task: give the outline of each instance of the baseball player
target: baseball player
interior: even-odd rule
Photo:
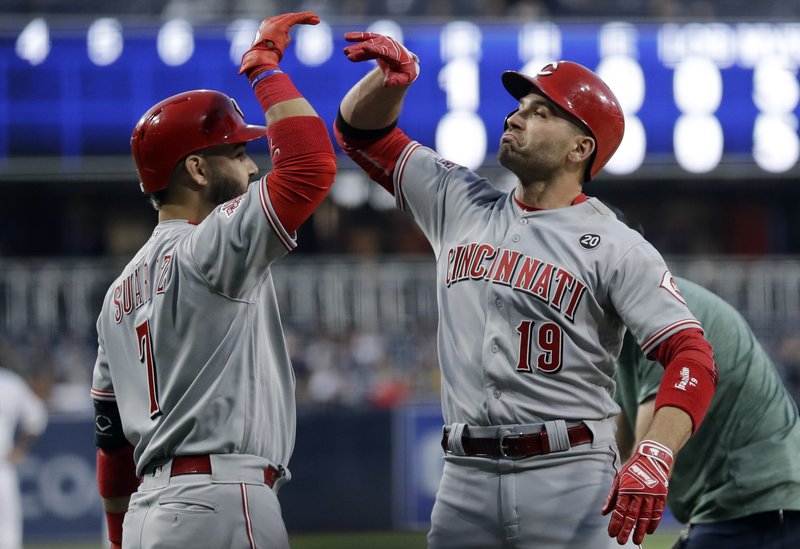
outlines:
[[[326,126],[278,66],[295,24],[318,24],[318,16],[309,11],[283,14],[263,20],[251,49],[244,54],[239,72],[247,76],[264,111],[268,127],[247,125],[236,103],[224,93],[206,90],[185,91],[151,107],[133,128],[131,146],[141,185],[158,209],[159,222],[152,235],[108,289],[97,323],[98,351],[91,392],[95,402],[98,488],[105,505],[110,539],[114,547],[137,548],[281,548],[289,546],[276,491],[289,477],[287,466],[294,446],[296,418],[293,374],[279,316],[270,266],[296,246],[296,230],[326,196],[335,176],[335,157]],[[246,144],[267,135],[274,171],[248,185],[258,168],[246,152]]]
[[[720,379],[705,420],[676,458],[670,483],[668,503],[675,517],[688,525],[675,549],[727,549],[800,547],[800,421],[796,404],[782,383],[773,363],[742,316],[731,306],[715,294],[687,280],[675,278],[680,290],[689,307],[705,328],[705,335],[713,346]],[[652,422],[654,402],[664,370],[645,357],[632,337],[626,335],[618,362],[617,399],[624,412],[617,419],[620,425],[618,436],[621,450],[629,449],[633,440],[624,440],[623,434],[632,434],[639,440]]]
[[[23,459],[34,442],[47,426],[47,412],[44,403],[31,389],[24,379],[10,370],[0,366],[0,549],[21,549],[23,518],[19,485],[15,466]]]
[[[351,88],[341,102],[335,133],[341,148],[375,180],[394,195],[398,206],[410,214],[430,241],[436,256],[439,306],[438,349],[442,380],[445,462],[427,537],[431,548],[503,547],[594,548],[639,543],[659,525],[674,455],[699,426],[717,381],[712,352],[700,325],[684,303],[660,254],[637,233],[621,223],[605,205],[581,192],[584,183],[595,177],[617,148],[623,136],[623,115],[614,95],[595,73],[572,61],[552,62],[532,77],[513,71],[503,73],[502,83],[519,104],[506,118],[498,155],[499,162],[519,178],[515,189],[508,193],[409,138],[396,126],[405,92],[419,75],[418,58],[393,39],[379,34],[355,32],[344,35],[352,43],[343,50],[352,62],[375,59],[379,65]],[[613,417],[620,411],[613,398],[615,365],[626,326],[646,354],[663,364],[667,372],[657,394],[655,418],[630,460],[618,470]]]

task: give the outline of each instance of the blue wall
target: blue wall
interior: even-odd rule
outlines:
[[[18,468],[24,515],[24,533],[26,538],[43,537],[62,539],[87,537],[92,535],[99,536],[104,521],[96,486],[93,417],[66,417],[58,416],[50,418],[47,429],[35,444],[31,452]]]

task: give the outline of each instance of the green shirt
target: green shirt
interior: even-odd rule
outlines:
[[[713,399],[701,425],[677,456],[670,482],[668,506],[680,522],[703,523],[728,520],[768,510],[783,509],[800,510],[800,421],[796,404],[785,388],[773,363],[742,316],[731,306],[713,293],[687,280],[675,279],[690,309],[703,326],[706,337],[713,348],[719,379]],[[656,395],[664,369],[658,363],[647,360],[633,338],[627,335],[618,361],[616,398],[633,427],[638,404]]]

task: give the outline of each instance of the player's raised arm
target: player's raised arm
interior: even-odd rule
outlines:
[[[291,39],[289,32],[294,25],[301,24],[317,25],[320,17],[310,11],[297,13],[286,13],[263,20],[251,48],[243,55],[239,73],[246,75],[265,114],[271,155],[275,170],[268,175],[268,185],[270,200],[281,223],[288,232],[293,232],[304,222],[328,194],[336,172],[336,160],[326,127],[313,108],[296,88],[289,77],[278,66]]]
[[[398,157],[410,140],[396,125],[402,108],[403,100],[410,86],[419,76],[419,64],[417,56],[391,37],[365,32],[349,32],[344,35],[346,40],[353,43],[345,48],[344,52],[350,61],[357,62],[375,59],[379,66],[368,73],[350,89],[341,102],[335,126],[336,139],[342,149],[376,181],[393,193],[391,176]]]
[[[402,106],[402,101],[411,84],[416,80],[419,74],[419,62],[418,57],[393,38],[379,34],[364,32],[349,32],[344,35],[346,40],[353,43],[345,48],[344,52],[350,61],[357,62],[375,59],[379,66],[369,73],[346,94],[341,104],[340,108],[343,120],[355,128],[368,130],[384,128],[397,120]]]

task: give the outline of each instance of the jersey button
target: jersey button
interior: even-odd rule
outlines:
[[[512,237],[512,241],[514,242],[518,242],[520,241],[520,237],[519,235],[515,235]]]
[[[499,298],[497,298],[495,303],[498,308],[501,309],[503,308],[503,301]]]
[[[491,352],[494,353],[498,352],[499,348],[497,345],[492,345],[491,348]]]
[[[493,392],[493,396],[495,399],[499,399],[501,395],[501,392],[498,390],[494,390]]]
[[[520,223],[523,225],[527,225],[528,223],[528,219],[522,218],[524,219],[520,219]]]

